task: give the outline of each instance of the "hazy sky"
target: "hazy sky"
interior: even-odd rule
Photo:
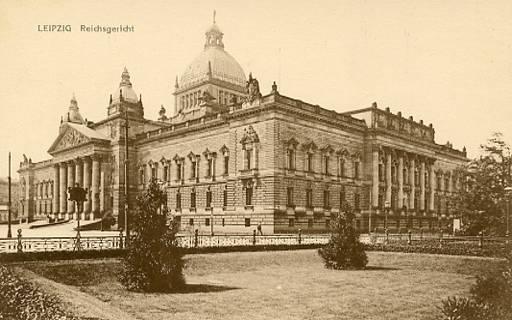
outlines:
[[[300,1],[296,0],[222,1],[0,1],[0,176],[7,176],[7,152],[13,151],[13,173],[17,169],[23,153],[37,161],[50,158],[46,152],[57,136],[60,117],[66,112],[73,91],[76,95],[82,116],[96,122],[106,117],[109,94],[118,88],[123,67],[128,68],[135,91],[142,94],[146,118],[157,119],[160,104],[172,111],[174,80],[203,48],[205,31],[211,25],[213,9],[217,10],[217,23],[223,32],[226,50],[236,58],[247,74],[251,71],[259,79],[263,94],[269,93],[272,81],[277,81],[282,94],[341,112],[369,106],[376,100],[379,105],[434,125],[437,143],[452,142],[455,148],[467,146],[470,156],[477,155],[479,146],[495,131],[502,131],[508,140],[512,135],[512,1]],[[113,34],[80,32],[80,25],[135,25],[135,33]],[[38,24],[70,24],[73,32],[38,32]]]

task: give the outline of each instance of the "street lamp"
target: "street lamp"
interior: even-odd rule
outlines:
[[[506,193],[507,208],[506,225],[506,231],[505,235],[508,241],[509,235],[509,225],[510,207],[510,195],[512,191],[512,187],[508,186],[510,187],[505,187],[504,190]]]

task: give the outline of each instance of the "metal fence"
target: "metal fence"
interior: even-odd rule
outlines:
[[[61,251],[88,250],[102,250],[123,248],[125,238],[123,235],[111,236],[80,237],[79,244],[76,237],[22,237],[20,233],[17,238],[0,238],[0,252],[38,252]],[[265,245],[277,245],[324,244],[328,242],[329,235],[323,234],[305,234],[267,235],[234,235],[230,234],[216,235],[207,235],[194,233],[190,235],[177,235],[179,245],[184,248],[203,247],[225,247],[242,246]]]
[[[178,235],[178,243],[181,247],[190,248],[250,246],[259,245],[267,246],[278,245],[297,245],[326,244],[330,239],[330,234],[304,234],[300,232],[296,234],[277,234],[273,235],[241,234],[236,235],[232,234],[206,235],[195,232],[194,234]],[[125,238],[121,233],[117,236],[110,236],[80,237],[79,244],[76,237],[22,237],[20,232],[16,238],[0,238],[0,252],[39,252],[85,250],[102,250],[123,248]],[[455,237],[447,234],[423,233],[404,233],[400,234],[378,233],[360,234],[360,242],[368,244],[388,244],[404,242],[410,244],[425,241],[435,241],[455,243],[477,244],[482,247],[484,243],[501,243],[509,241],[504,237],[486,237],[482,235],[474,237]]]

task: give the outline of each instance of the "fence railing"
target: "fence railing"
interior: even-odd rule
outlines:
[[[183,248],[191,248],[247,246],[262,245],[266,246],[277,245],[295,245],[326,244],[330,239],[330,234],[304,234],[300,232],[296,234],[257,235],[256,232],[247,235],[243,234],[233,234],[211,235],[199,234],[196,230],[195,234],[177,235],[178,243]],[[61,251],[118,249],[124,247],[125,237],[121,233],[117,236],[110,236],[80,237],[79,241],[74,237],[22,237],[20,232],[16,238],[0,238],[0,253],[7,252],[38,252]],[[415,242],[428,241],[477,243],[481,247],[484,243],[503,242],[509,241],[504,237],[486,237],[482,235],[473,237],[456,237],[444,234],[404,233],[400,234],[378,233],[360,234],[360,242],[368,244],[386,244],[407,241],[408,245]]]
[[[29,252],[64,251],[87,250],[102,250],[124,248],[125,238],[121,233],[117,236],[110,236],[80,237],[79,241],[74,237],[23,237],[19,233],[17,238],[0,238],[0,252]],[[203,247],[225,247],[242,246],[265,245],[277,245],[324,244],[328,242],[329,235],[325,234],[304,234],[300,233],[296,234],[272,235],[256,235],[256,233],[245,235],[233,235],[229,234],[219,235],[210,235],[200,234],[196,233],[189,235],[177,235],[179,245],[184,248]]]

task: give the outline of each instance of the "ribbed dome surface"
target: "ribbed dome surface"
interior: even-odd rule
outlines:
[[[209,70],[209,63],[211,66],[211,72],[213,78],[244,87],[246,84],[246,77],[244,71],[236,60],[222,48],[215,46],[205,47],[205,50],[197,57],[193,61],[186,69],[179,81],[179,87],[184,88],[189,87],[208,78]]]

